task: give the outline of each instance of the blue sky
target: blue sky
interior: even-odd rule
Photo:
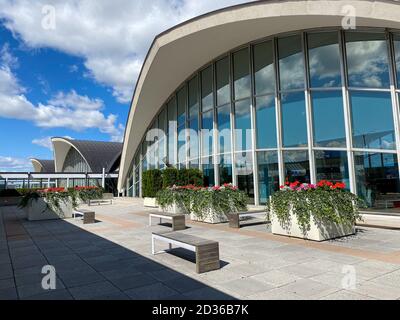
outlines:
[[[0,171],[22,171],[31,169],[28,158],[52,159],[50,137],[59,136],[81,139],[112,141],[122,141],[134,87],[145,56],[152,41],[157,34],[183,21],[206,12],[247,1],[233,0],[206,1],[188,0],[91,0],[83,1],[69,0],[65,1],[51,0],[0,0]]]

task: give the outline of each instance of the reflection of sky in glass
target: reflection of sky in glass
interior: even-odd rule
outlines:
[[[186,159],[186,133],[185,126],[180,126],[182,127],[178,127],[178,162],[181,163],[185,161]]]
[[[384,34],[373,34],[348,32],[346,35],[346,49],[347,55],[348,75],[349,87],[389,88],[389,78],[388,65],[387,46]]]
[[[207,130],[202,130],[202,146],[203,154],[206,155],[212,154],[212,150],[213,141],[212,137],[213,121],[213,111],[208,111],[210,112],[203,113],[202,116],[202,129],[209,129]]]
[[[300,91],[299,93],[283,94],[281,96],[282,123],[283,145],[286,147],[307,146],[307,130],[306,117],[305,106],[304,93]]]
[[[304,63],[302,50],[301,37],[300,35],[296,35],[292,36],[278,39],[279,65],[280,78],[280,82],[281,90],[293,89],[300,88],[304,88]]]
[[[249,60],[249,55],[248,50],[249,49],[245,48],[233,54],[234,86],[234,91],[235,99],[239,99],[249,97],[251,93],[250,84]]]
[[[231,128],[230,123],[230,104],[217,108],[217,122],[219,139],[219,152],[222,153],[228,152],[231,150],[231,146],[230,131]]]
[[[178,119],[178,126],[179,126],[185,123],[185,117],[187,93],[186,85],[180,90],[178,91],[177,95],[177,99]]]
[[[310,181],[309,163],[308,152],[306,151],[284,151],[283,156],[285,175],[285,180],[287,179],[291,182],[297,180],[302,183],[309,183]]]
[[[190,119],[189,126],[190,130],[189,131],[189,157],[192,158],[198,157],[199,153],[199,149],[198,122],[198,117],[196,117],[191,120]]]
[[[390,93],[382,92],[351,92],[350,97],[352,116],[353,142],[354,147],[365,148],[395,149],[394,130],[391,97]]]
[[[201,72],[201,83],[202,107],[202,111],[206,111],[213,107],[213,83],[212,66],[210,66]]]
[[[394,38],[394,43],[395,59],[397,74],[397,87],[400,88],[400,37],[399,35],[395,35]]]
[[[325,92],[312,92],[312,102],[314,138],[314,142],[315,146],[336,147],[346,147],[346,140],[343,109],[343,101],[341,91],[329,91]]]
[[[248,99],[235,103],[235,142],[236,150],[246,150],[251,148],[251,136],[248,131],[251,129],[250,108],[250,101],[251,100]]]
[[[191,118],[198,115],[199,110],[198,101],[198,77],[196,76],[190,81],[189,82],[188,86],[189,96],[188,98],[189,102],[189,118]]]
[[[256,99],[256,114],[257,136],[257,149],[270,148],[274,148],[277,146],[276,125],[276,120],[275,105],[274,96],[264,96]]]
[[[259,181],[259,193],[260,203],[265,204],[270,195],[272,195],[275,190],[276,192],[279,188],[279,181],[278,158],[277,153],[278,152],[274,151],[262,152],[257,152],[258,173]]]
[[[272,41],[267,41],[254,46],[254,52],[255,90],[256,95],[274,92],[275,88],[275,78],[273,62],[273,45]]]
[[[341,86],[341,81],[340,62],[339,53],[338,36],[337,32],[331,32],[327,33],[312,33],[308,35],[308,45],[310,76],[310,81],[311,87],[337,87]]]
[[[344,182],[347,188],[350,188],[348,168],[347,153],[346,151],[330,151],[314,150],[315,157],[316,171],[317,177],[317,181],[324,180],[329,180],[335,182]]]
[[[216,70],[217,92],[217,105],[222,105],[227,103],[230,102],[230,97],[229,74],[229,61],[228,57],[224,58],[225,59],[219,60],[216,64]]]

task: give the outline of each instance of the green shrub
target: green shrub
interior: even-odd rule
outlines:
[[[0,190],[0,197],[19,197],[22,195],[15,189],[3,189],[5,190]]]
[[[178,175],[178,180],[176,184],[178,186],[185,186],[190,185],[199,186],[203,186],[204,183],[203,174],[201,170],[192,168],[188,169],[183,168],[179,170]]]
[[[171,187],[177,184],[178,178],[178,169],[174,168],[170,167],[172,168],[166,168],[162,173],[163,188]]]
[[[161,170],[155,169],[151,169],[153,170],[148,170],[143,172],[142,175],[142,196],[145,197],[156,197],[157,192],[161,190],[163,182],[162,178],[162,174]]]

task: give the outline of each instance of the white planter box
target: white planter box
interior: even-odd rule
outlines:
[[[143,206],[144,205],[146,207],[151,207],[155,208],[158,207],[157,203],[156,198],[145,197],[144,200]]]
[[[196,216],[194,213],[190,213],[190,218],[192,221],[196,221],[209,223],[213,224],[226,222],[229,220],[228,219],[225,214],[218,214],[210,210],[208,212],[202,213],[204,214],[200,217]]]
[[[72,207],[72,203],[68,203],[60,202],[60,212],[47,208],[46,199],[41,198],[36,201],[32,200],[30,204],[25,208],[27,213],[27,217],[29,221],[49,220],[58,219],[72,218],[73,209]]]
[[[188,212],[185,209],[175,203],[169,206],[164,209],[163,209],[160,205],[158,210],[161,212],[166,212],[176,214],[185,214]]]
[[[275,214],[271,211],[271,219],[272,233],[275,234],[306,239],[311,240],[318,241],[322,241],[341,237],[350,235],[355,234],[355,226],[340,225],[332,222],[317,223],[311,214],[310,221],[310,230],[306,231],[306,234],[304,234],[298,223],[296,215],[291,214],[290,219],[285,225],[282,225],[277,218]]]

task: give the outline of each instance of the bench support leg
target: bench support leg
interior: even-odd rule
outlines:
[[[153,236],[152,239],[152,255],[155,255],[155,240]]]

